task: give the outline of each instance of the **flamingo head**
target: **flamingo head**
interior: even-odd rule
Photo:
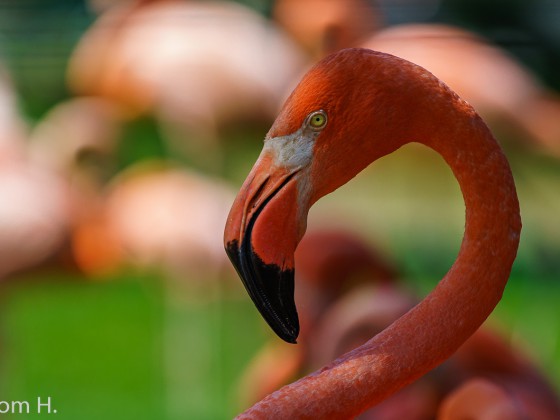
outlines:
[[[308,210],[314,202],[345,183],[376,159],[393,151],[405,143],[407,128],[402,122],[403,109],[412,112],[404,96],[399,100],[401,89],[399,66],[395,75],[395,59],[406,68],[413,65],[395,57],[363,49],[347,49],[326,57],[309,71],[287,100],[265,139],[261,154],[243,185],[230,211],[225,230],[224,240],[226,251],[257,308],[274,331],[287,342],[295,343],[299,332],[299,322],[294,300],[294,252],[306,229]]]

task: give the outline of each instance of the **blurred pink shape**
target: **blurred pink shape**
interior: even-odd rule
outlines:
[[[68,77],[72,89],[81,94],[101,95],[127,105],[133,113],[150,112],[155,114],[170,131],[194,132],[196,138],[216,139],[219,128],[231,121],[265,119],[272,120],[282,99],[304,63],[304,58],[295,45],[269,22],[248,8],[232,2],[163,0],[148,2],[133,2],[111,8],[103,14],[84,36],[75,51],[70,63]]]
[[[28,130],[19,113],[17,106],[17,98],[7,75],[0,68],[0,243],[0,280],[15,273],[38,265],[56,253],[63,245],[68,231],[70,211],[66,185],[58,176],[47,168],[33,163],[29,158],[27,144]]]
[[[35,167],[39,167],[55,176],[64,185],[69,209],[66,222],[69,226],[64,239],[68,242],[77,235],[76,229],[97,217],[102,208],[103,190],[104,185],[111,173],[114,156],[124,115],[116,105],[100,98],[85,97],[70,99],[55,106],[39,121],[30,134],[29,148],[29,162]],[[107,258],[112,255],[109,242],[95,248]],[[74,264],[73,255],[64,256]],[[100,242],[104,238],[99,237]]]
[[[307,342],[313,326],[324,316],[324,312],[346,293],[355,287],[364,283],[392,284],[398,277],[398,271],[396,267],[387,257],[367,243],[358,235],[346,230],[333,228],[310,231],[306,234],[297,248],[295,256],[296,266],[296,286],[295,297],[299,310],[301,328],[300,341]]]
[[[106,197],[100,218],[92,220],[93,224],[80,227],[75,243],[75,252],[84,269],[94,271],[98,268],[105,268],[110,264],[121,264],[126,261],[143,268],[161,268],[174,277],[183,278],[187,275],[195,281],[200,277],[206,279],[210,276],[215,276],[228,267],[222,241],[223,228],[234,194],[228,186],[221,182],[187,170],[166,166],[152,162],[139,165],[128,170],[114,179]],[[107,245],[114,251],[113,255],[97,250],[97,246],[105,249]],[[110,258],[107,262],[94,260],[97,258]],[[91,241],[87,234],[99,235]]]
[[[113,159],[120,135],[121,126],[125,116],[116,104],[101,98],[89,97],[78,97],[60,103],[48,111],[46,115],[37,123],[30,135],[29,146],[30,159],[37,165],[48,168],[64,177],[73,183],[90,182],[100,182],[99,175],[95,173],[97,165],[102,165]]]
[[[27,127],[19,113],[18,109],[17,98],[9,75],[0,62],[0,165],[6,162],[23,159],[25,152],[25,143],[27,136]]]
[[[447,84],[464,99],[475,107],[480,114],[499,130],[508,129],[508,124],[513,124],[514,131],[506,131],[510,136],[520,132],[523,139],[532,141],[532,145],[560,157],[560,97],[546,90],[530,72],[500,48],[491,45],[472,33],[453,27],[442,25],[415,24],[392,27],[374,34],[360,46],[399,56],[415,63],[427,69]]]
[[[380,29],[382,25],[382,18],[377,9],[371,2],[359,0],[277,0],[274,3],[274,19],[283,28],[314,58],[319,58],[328,53],[350,46],[356,45],[366,36]]]
[[[35,167],[24,162],[19,162],[0,166],[0,195],[2,199],[0,205],[0,279],[21,270],[32,267],[40,263],[53,254],[62,246],[66,237],[68,227],[69,211],[67,199],[67,190],[58,177],[40,168]]]
[[[0,277],[36,266],[48,259],[63,254],[70,238],[72,229],[97,211],[99,206],[104,161],[112,156],[116,143],[121,115],[114,105],[100,99],[88,98],[78,98],[61,103],[49,111],[28,134],[23,135],[19,129],[9,140],[14,145],[17,153],[3,154],[0,159],[0,193],[3,198],[0,204]],[[11,110],[12,114],[17,115],[17,111]]]
[[[499,386],[483,378],[476,378],[466,383],[453,392],[444,402],[437,417],[442,420],[450,420],[466,418],[517,420],[521,420],[527,418],[519,412],[519,408],[515,399]],[[537,417],[540,419],[545,419],[548,417]]]

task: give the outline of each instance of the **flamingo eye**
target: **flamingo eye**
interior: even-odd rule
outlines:
[[[316,130],[320,130],[324,128],[327,122],[327,116],[325,112],[321,110],[317,111],[315,111],[308,115],[307,120],[307,122],[311,129]]]

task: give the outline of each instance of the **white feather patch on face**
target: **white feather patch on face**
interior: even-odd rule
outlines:
[[[266,138],[262,153],[266,154],[270,154],[273,158],[275,166],[287,169],[290,173],[297,172],[296,178],[298,187],[298,207],[299,213],[298,218],[304,222],[303,228],[305,231],[305,227],[312,188],[311,181],[311,163],[313,155],[313,149],[316,139],[320,133],[320,130],[314,129],[309,126],[307,118],[299,129],[295,132],[291,134],[283,136],[271,138]]]
[[[280,167],[296,170],[306,167],[311,162],[315,140],[320,133],[312,130],[305,124],[294,133],[284,136],[272,138],[266,138],[263,150],[264,153],[269,153],[273,156],[275,164]]]

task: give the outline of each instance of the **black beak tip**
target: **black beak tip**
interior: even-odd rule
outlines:
[[[291,320],[286,318],[278,323],[277,318],[273,317],[267,317],[263,316],[269,325],[278,336],[285,341],[292,344],[297,344],[297,340],[299,333],[299,322],[297,314],[294,309],[292,313]],[[260,308],[261,315],[263,312]]]
[[[295,334],[288,335],[282,336],[279,335],[280,339],[281,338],[288,343],[293,344],[297,344],[297,338],[298,334],[297,333]]]
[[[280,338],[289,343],[296,344],[299,333],[299,321],[294,299],[294,270],[283,270],[275,264],[265,264],[249,245],[244,243],[239,247],[237,240],[226,244],[226,251],[232,263],[236,269],[246,289],[258,310],[273,330]]]

